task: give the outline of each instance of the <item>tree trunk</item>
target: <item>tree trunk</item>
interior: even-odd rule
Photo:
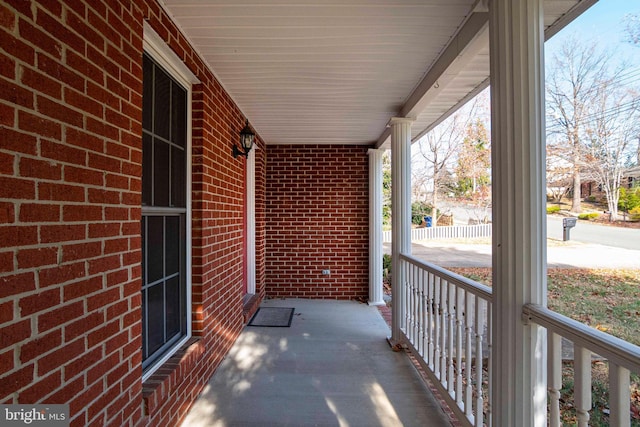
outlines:
[[[432,210],[431,214],[432,218],[432,227],[436,227],[438,218],[437,217],[437,205],[438,201],[437,192],[437,181],[434,180],[434,187],[432,195]]]
[[[618,204],[620,196],[619,189],[617,190],[609,191],[607,195],[607,199],[610,215],[610,221],[617,221],[618,217]]]
[[[578,166],[574,166],[573,177],[573,194],[571,210],[572,213],[581,213],[581,185],[580,172]]]

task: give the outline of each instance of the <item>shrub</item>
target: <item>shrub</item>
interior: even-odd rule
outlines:
[[[560,211],[560,206],[556,205],[551,205],[553,206],[547,206],[546,210],[547,212],[547,214],[551,214],[556,213]]]
[[[578,219],[583,220],[591,220],[599,217],[599,214],[594,212],[590,213],[583,213],[578,215]]]
[[[593,203],[596,202],[596,197],[595,195],[591,195],[586,198],[587,203],[588,202],[589,202]]]
[[[392,259],[391,255],[387,254],[383,254],[383,283],[388,283],[390,286],[391,282],[391,277]]]
[[[411,210],[412,208],[412,224],[419,225],[423,224],[424,218],[426,216],[432,216],[433,207],[429,203],[421,201],[417,201],[412,203]],[[441,212],[438,210],[437,212],[439,218],[441,213]]]
[[[629,211],[630,219],[632,221],[640,221],[640,206],[634,208]]]
[[[623,211],[630,211],[640,206],[640,187],[630,189],[624,188],[620,188],[620,196],[618,204],[618,208]]]
[[[420,225],[424,219],[424,216],[431,215],[432,210],[432,206],[425,202],[418,201],[412,203],[412,223],[416,225]]]
[[[390,274],[391,270],[392,260],[392,256],[388,254],[384,254],[383,257],[383,270],[387,270]]]

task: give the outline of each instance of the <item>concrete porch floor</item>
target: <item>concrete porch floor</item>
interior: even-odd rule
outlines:
[[[207,427],[216,426],[368,426],[451,426],[450,422],[404,352],[392,352],[386,340],[390,330],[377,308],[351,301],[288,299],[263,301],[262,306],[275,307],[296,307],[291,327],[246,327],[224,361],[206,386],[182,425]]]

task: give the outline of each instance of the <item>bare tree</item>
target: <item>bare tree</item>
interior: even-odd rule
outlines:
[[[414,194],[432,205],[432,224],[437,225],[437,211],[440,204],[440,194],[450,191],[453,183],[453,176],[452,171],[454,167],[469,125],[476,117],[488,118],[488,90],[485,90],[424,136],[415,145],[416,149],[413,156],[412,163]]]
[[[626,37],[628,42],[639,47],[640,47],[640,14],[628,14],[624,17],[625,29]],[[640,166],[640,130],[637,136],[637,146],[636,157],[635,161],[637,166]]]
[[[627,14],[624,19],[625,23],[625,30],[627,41],[633,44],[640,45],[640,15],[636,14]]]
[[[602,82],[597,92],[597,97],[592,107],[594,111],[587,126],[587,155],[588,165],[587,170],[605,193],[611,219],[616,221],[622,174],[625,168],[625,162],[629,157],[634,149],[633,144],[639,129],[638,122],[640,118],[640,97],[632,91],[622,88],[617,80],[612,79]]]
[[[606,80],[610,60],[612,56],[612,52],[598,51],[595,43],[587,44],[580,43],[577,38],[572,38],[562,45],[550,62],[550,66],[547,72],[547,114],[548,146],[571,165],[573,194],[571,211],[576,213],[580,212],[581,193],[581,172],[584,168],[584,148],[582,142],[585,132],[585,122],[591,113],[590,107],[598,95],[598,88],[602,81]]]
[[[432,224],[437,226],[437,213],[439,198],[439,192],[444,188],[447,174],[447,170],[455,153],[463,132],[461,122],[465,120],[461,114],[454,114],[419,140],[415,145],[417,149],[413,157],[412,167],[413,175],[413,193],[419,198],[427,199],[429,193],[431,197],[427,201],[432,205]]]
[[[547,146],[546,167],[547,189],[548,194],[556,203],[560,203],[564,197],[568,195],[573,186],[572,165],[565,160],[563,154],[565,150],[561,150],[558,154],[558,148],[555,146]]]

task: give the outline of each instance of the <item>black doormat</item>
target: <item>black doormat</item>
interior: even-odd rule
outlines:
[[[289,327],[291,323],[295,308],[269,307],[260,307],[248,324],[248,326],[275,327]]]

